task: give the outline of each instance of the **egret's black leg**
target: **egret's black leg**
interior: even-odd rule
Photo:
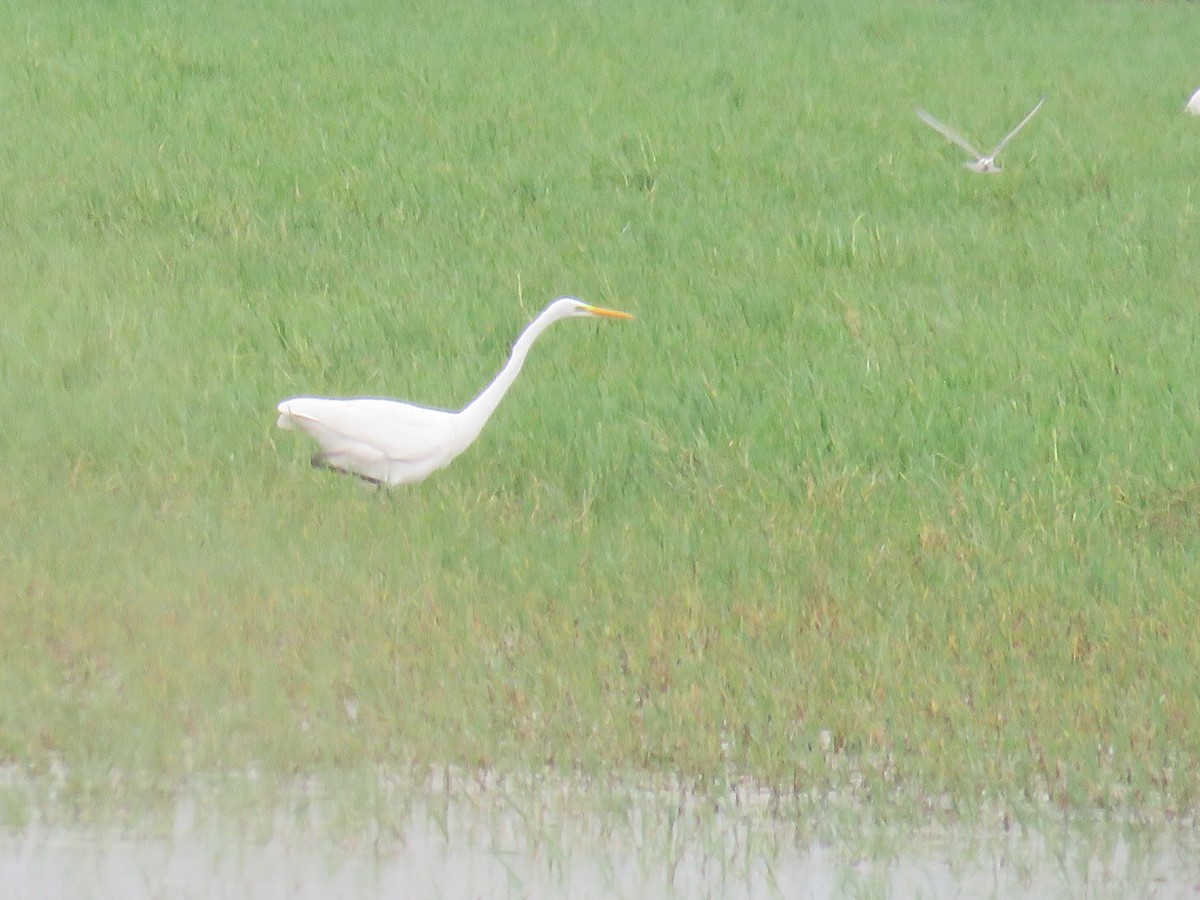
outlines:
[[[321,451],[317,451],[312,454],[310,461],[313,468],[330,470],[340,475],[352,474],[364,481],[377,487],[383,487],[383,482],[379,479],[374,478],[356,473],[350,473],[331,464],[326,454]]]

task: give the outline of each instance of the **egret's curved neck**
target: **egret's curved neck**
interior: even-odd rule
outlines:
[[[472,435],[477,434],[495,410],[520,371],[530,348],[543,331],[556,320],[546,311],[532,322],[520,335],[514,344],[508,361],[490,384],[469,404],[459,412],[461,421],[472,429]]]

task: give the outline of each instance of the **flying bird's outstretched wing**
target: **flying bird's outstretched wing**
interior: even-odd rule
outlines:
[[[939,121],[926,111],[920,108],[916,108],[915,113],[920,120],[938,132],[948,140],[968,152],[977,160],[981,159],[983,155],[970,144],[962,135],[952,128]]]
[[[997,155],[1005,146],[1033,117],[1039,110],[1045,101],[1045,97],[1042,97],[1032,110],[996,145],[989,155],[993,157]]]

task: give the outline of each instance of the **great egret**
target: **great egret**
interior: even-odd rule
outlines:
[[[1002,169],[994,159],[1013,137],[1028,123],[1043,105],[1045,98],[1043,97],[1027,115],[986,155],[979,152],[957,131],[941,122],[920,107],[915,110],[916,114],[921,121],[933,128],[950,141],[966,151],[975,158],[973,162],[964,163],[965,167],[977,173],[988,174],[1000,173]]]
[[[1191,97],[1185,107],[1185,110],[1189,113],[1195,115],[1200,115],[1200,89],[1198,89]]]
[[[356,475],[372,483],[392,485],[419,481],[448,464],[474,441],[519,373],[532,344],[547,327],[561,319],[586,316],[633,319],[628,313],[592,306],[573,298],[561,298],[553,302],[525,328],[514,344],[509,360],[490,384],[471,403],[459,411],[434,409],[391,399],[297,397],[278,403],[278,428],[299,429],[317,441],[321,448],[312,458],[313,466],[324,466]]]

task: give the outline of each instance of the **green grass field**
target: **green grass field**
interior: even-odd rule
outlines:
[[[1200,785],[1200,190],[1200,123],[1180,110],[1199,82],[1192,3],[508,3],[271,2],[200,11],[172,3],[42,4],[19,0],[0,9],[0,411],[0,761],[37,773],[60,761],[86,779],[114,768],[165,777],[257,767],[283,775],[449,763],[516,771],[544,765],[587,772],[741,773],[785,789],[836,786],[848,760],[877,796],[910,788],[957,798],[1050,796],[1071,807],[1152,802],[1194,810]],[[551,299],[566,293],[636,314],[635,323],[561,323],[546,334],[476,446],[424,483],[381,493],[308,467],[309,442],[274,428],[274,403],[292,394],[388,395],[451,408],[467,403],[504,362],[512,338]],[[920,104],[988,147],[1045,94],[1046,107],[1004,153],[1005,174],[985,179],[912,114]]]

